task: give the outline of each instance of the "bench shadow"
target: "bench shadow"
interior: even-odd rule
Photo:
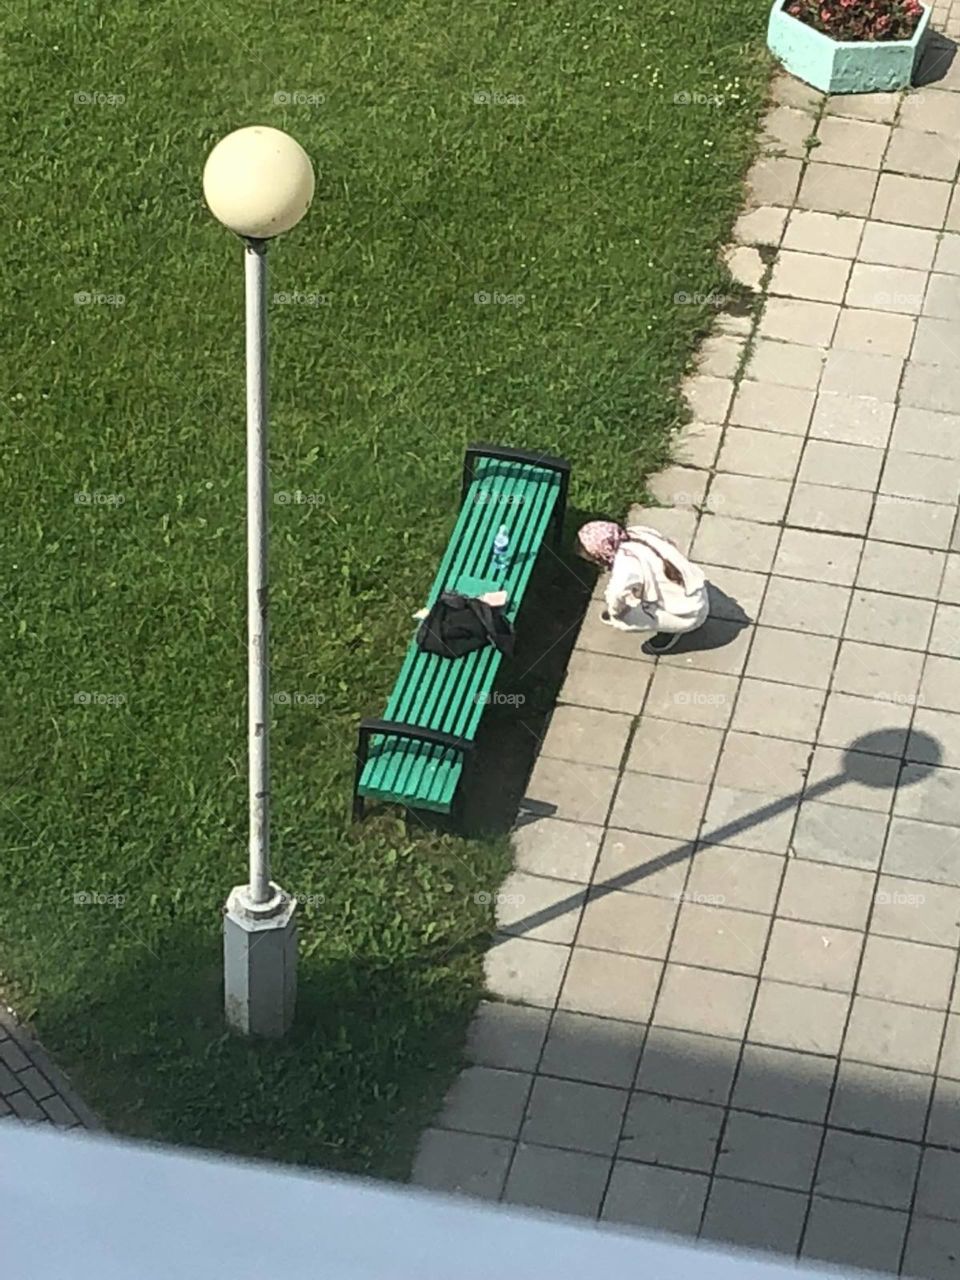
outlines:
[[[512,829],[516,831],[541,819],[556,816],[559,807],[555,804],[530,799],[524,801],[518,812]]]
[[[914,87],[922,87],[937,83],[947,75],[953,63],[957,50],[957,44],[941,32],[930,32],[920,59],[914,78]]]
[[[456,807],[450,816],[418,810],[407,816],[410,829],[454,832],[469,839],[505,835],[513,828],[523,794],[567,669],[597,577],[596,571],[573,553],[571,533],[587,516],[569,509],[564,537],[559,546],[551,541],[543,545],[516,622],[516,643],[513,657],[502,662],[475,741],[475,749],[466,765]]]

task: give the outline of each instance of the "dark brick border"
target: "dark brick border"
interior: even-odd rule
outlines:
[[[0,1118],[16,1116],[23,1120],[53,1124],[61,1128],[103,1129],[102,1122],[76,1093],[66,1076],[51,1060],[44,1049],[6,1007],[0,1004]]]

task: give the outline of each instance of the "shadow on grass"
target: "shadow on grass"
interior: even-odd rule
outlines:
[[[292,1032],[282,1041],[247,1041],[226,1031],[223,1018],[220,933],[215,916],[213,925],[180,920],[163,931],[161,957],[152,943],[128,954],[137,961],[99,981],[86,974],[82,999],[45,1000],[36,1027],[42,1039],[55,1048],[77,1089],[114,1133],[224,1152],[394,1178],[405,1177],[416,1138],[430,1118],[461,1055],[468,1022],[476,1002],[476,984],[458,958],[482,953],[490,939],[486,931],[462,940],[454,948],[428,947],[410,955],[345,954],[335,959],[310,952],[310,928],[302,927],[297,1014]]]
[[[373,930],[352,898],[358,888],[348,877],[325,886],[326,902],[300,906],[300,952],[297,1018],[290,1036],[278,1043],[247,1042],[226,1032],[223,1020],[219,901],[188,902],[176,917],[150,923],[117,910],[96,921],[105,963],[89,965],[68,990],[45,998],[36,1019],[38,1034],[57,1053],[81,1093],[117,1133],[229,1152],[393,1177],[405,1175],[417,1136],[429,1121],[460,1062],[469,1020],[476,1006],[479,964],[491,941],[491,926],[472,904],[476,886],[451,878],[452,893],[468,892],[472,906],[460,914],[461,932],[441,912],[435,923],[438,941],[429,945],[430,932],[388,916],[408,910],[399,878],[381,882],[389,902]],[[544,547],[519,618],[515,658],[503,666],[497,696],[487,710],[465,791],[459,834],[482,839],[476,866],[482,868],[485,848],[509,830],[565,670],[596,575],[585,563],[550,545]],[[419,815],[408,820],[421,873],[430,860],[429,836]],[[122,966],[106,958],[117,949],[119,932],[150,931],[124,940]],[[383,834],[385,855],[395,842],[387,826]]]

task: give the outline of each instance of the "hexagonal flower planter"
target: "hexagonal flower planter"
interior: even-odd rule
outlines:
[[[768,26],[768,47],[790,73],[825,93],[859,93],[901,90],[911,84],[927,33],[931,11],[930,4],[924,4],[924,13],[910,41],[879,41],[839,42],[785,12],[786,0],[774,0]]]

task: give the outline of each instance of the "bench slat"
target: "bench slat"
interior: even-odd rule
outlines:
[[[462,507],[452,535],[428,595],[427,606],[431,608],[445,588],[464,574],[464,557],[473,546],[471,527],[476,524],[477,504],[471,502],[471,496],[482,481],[478,478],[474,482]],[[411,642],[387,706],[387,717],[403,720],[406,703],[408,686],[415,666],[419,667],[418,660],[436,664],[436,671],[428,665],[424,673],[429,677],[439,674],[439,667],[445,660],[436,655],[425,655]],[[420,684],[422,674],[419,668],[415,674],[415,684]],[[480,528],[480,534],[485,533],[489,524]]]
[[[431,745],[394,740],[392,744],[384,742],[381,747],[391,746],[389,752],[378,752],[380,767],[365,769],[363,791],[370,795],[375,791],[384,798],[409,798],[446,812],[449,808],[463,767],[457,752]],[[486,705],[482,690],[491,688],[502,655],[490,647],[457,661],[459,680],[455,688],[449,678],[443,691],[447,705],[446,715],[438,720],[437,713],[408,715],[405,721],[456,731],[463,727],[467,730],[458,736],[473,737]],[[448,660],[418,652],[420,659],[448,669],[455,665]],[[528,577],[533,563],[528,559],[523,576]]]
[[[417,806],[441,812],[448,812],[463,769],[463,760],[455,751],[435,746],[427,746],[425,750],[433,754],[430,760],[419,757],[425,769],[430,771],[430,785],[428,794],[415,793]],[[393,801],[413,798],[411,793],[385,786],[379,778],[367,779],[369,767],[364,772],[362,791],[365,796],[386,801]],[[393,739],[384,743],[377,759],[389,766],[393,756],[401,756],[415,747],[424,745]]]

